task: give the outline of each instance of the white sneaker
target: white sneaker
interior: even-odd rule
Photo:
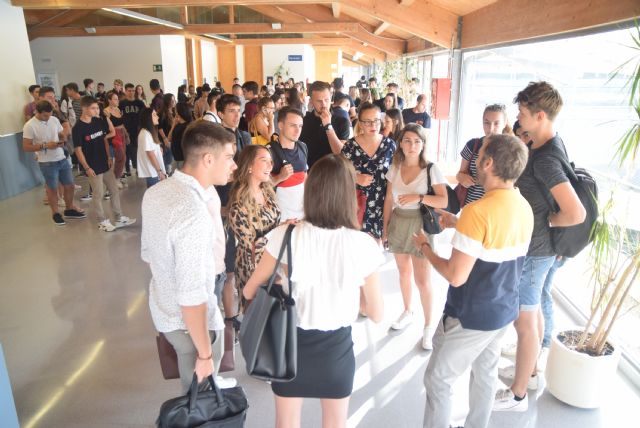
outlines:
[[[433,334],[431,328],[427,326],[428,327],[424,327],[422,341],[422,348],[425,350],[433,350],[432,338]]]
[[[499,368],[499,376],[508,380],[512,381],[515,377],[515,365],[511,365],[503,368]],[[539,377],[537,374],[534,376],[530,376],[527,387],[529,389],[534,390],[538,389],[539,381]]]
[[[410,311],[404,311],[396,321],[391,324],[391,328],[394,330],[401,330],[407,327],[413,320],[413,313]]]
[[[501,348],[501,352],[502,356],[507,357],[515,357],[516,355],[517,347],[517,343],[511,343],[506,345]]]
[[[61,207],[66,207],[66,203],[65,203],[64,199],[60,198],[58,198],[58,206]]]
[[[510,388],[505,389],[499,389],[496,393],[493,407],[493,411],[504,411],[525,412],[528,408],[528,395],[525,395],[524,398],[518,401]]]
[[[124,186],[122,182],[120,181],[118,181],[117,184],[118,189],[121,189],[119,190],[123,189]]]
[[[99,230],[106,232],[113,232],[117,228],[107,219],[99,223]]]
[[[233,387],[237,386],[237,380],[234,378],[224,378],[220,376],[216,376],[215,378],[215,382],[218,387],[218,388],[223,389],[233,388]]]
[[[126,216],[122,215],[115,223],[115,228],[120,228],[128,226],[134,224],[136,221],[136,219],[132,219]]]

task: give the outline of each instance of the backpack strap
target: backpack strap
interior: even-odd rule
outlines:
[[[535,152],[532,157],[532,174],[549,208],[550,212],[557,213],[559,209],[557,202],[553,196],[543,183],[535,176]],[[560,162],[564,172],[572,185],[578,181],[577,175],[574,170],[574,164],[568,160],[568,156],[565,148],[565,158],[552,153],[548,154]],[[547,196],[547,194],[551,194],[552,203]]]

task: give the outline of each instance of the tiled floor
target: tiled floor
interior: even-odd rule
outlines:
[[[161,402],[178,394],[179,382],[162,380],[155,345],[155,333],[149,314],[146,295],[150,271],[139,257],[140,218],[135,226],[108,234],[99,232],[93,219],[79,220],[59,229],[51,222],[48,208],[42,205],[43,190],[39,188],[0,203],[0,340],[4,348],[18,413],[23,428],[152,427]],[[386,319],[380,326],[361,319],[354,327],[354,335],[357,369],[349,419],[349,427],[386,428],[421,427],[424,400],[422,377],[430,354],[419,349],[420,321],[402,333],[389,333],[388,326],[402,309],[394,262],[389,257],[383,271]],[[490,427],[585,427],[637,426],[640,396],[618,376],[609,401],[599,410],[581,410],[565,405],[545,392],[525,413],[495,414]],[[247,377],[238,358],[238,369],[233,374],[245,388],[250,402],[247,428],[273,427],[273,399],[268,385]],[[140,202],[144,187],[140,181],[125,190],[122,197],[125,214],[139,218]],[[319,401],[309,400],[304,404],[303,427],[321,427]],[[465,378],[456,383],[454,422],[461,424],[466,404]],[[446,286],[435,273],[436,307],[442,307]]]

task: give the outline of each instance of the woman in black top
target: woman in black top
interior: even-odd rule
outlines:
[[[113,165],[113,171],[116,178],[119,179],[122,177],[124,169],[126,157],[125,150],[125,146],[130,144],[130,139],[128,134],[124,125],[124,121],[122,112],[119,108],[119,97],[116,92],[110,91],[106,96],[107,107],[105,107],[103,112],[105,117],[110,120],[115,130],[115,135],[111,140],[111,144],[115,161]]]
[[[184,157],[181,144],[184,132],[189,124],[193,119],[193,108],[187,103],[178,103],[176,106],[176,116],[168,136],[171,143],[171,151],[175,160],[177,163],[177,167],[181,167],[184,161]]]

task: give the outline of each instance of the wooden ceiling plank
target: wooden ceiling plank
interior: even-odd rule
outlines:
[[[74,22],[75,21],[93,13],[97,9],[76,9],[74,10],[67,10],[57,15],[38,24],[33,28],[42,27],[63,27]]]
[[[426,0],[417,0],[410,6],[398,7],[397,0],[342,0],[343,3],[385,22],[444,47],[450,47],[456,38],[458,23],[458,16],[450,11],[430,3]]]
[[[275,6],[265,5],[247,5],[247,7],[265,16],[270,19],[274,22],[287,23],[304,23],[309,22],[305,18],[297,14],[293,13],[281,8]]]
[[[161,2],[157,0],[52,0],[11,0],[11,4],[26,9],[80,9],[110,7],[129,8],[140,8],[157,7],[161,5],[165,7],[186,6],[203,6],[207,7],[219,5],[234,5],[263,4],[270,5],[274,4],[274,0],[169,0]],[[331,4],[330,0],[277,0],[276,3],[281,4],[303,4],[316,5],[319,3]]]
[[[393,56],[399,56],[405,52],[406,45],[405,41],[398,39],[385,38],[376,36],[359,26],[357,32],[349,32],[345,34],[359,41],[376,47],[385,51]]]
[[[565,33],[633,19],[640,16],[640,2],[636,0],[618,0],[613,2],[609,0],[592,0],[588,2],[576,2],[568,0],[544,0],[536,2],[531,2],[527,0],[512,0],[495,3],[463,16],[462,48],[473,48],[534,38]],[[527,17],[525,26],[519,17]],[[494,25],[497,21],[501,25]]]
[[[290,33],[325,33],[348,32],[357,31],[359,25],[354,22],[330,22],[326,23],[281,23],[281,29],[277,30],[272,29],[272,23],[220,24],[193,24],[185,26],[186,31],[194,33],[240,34]]]

